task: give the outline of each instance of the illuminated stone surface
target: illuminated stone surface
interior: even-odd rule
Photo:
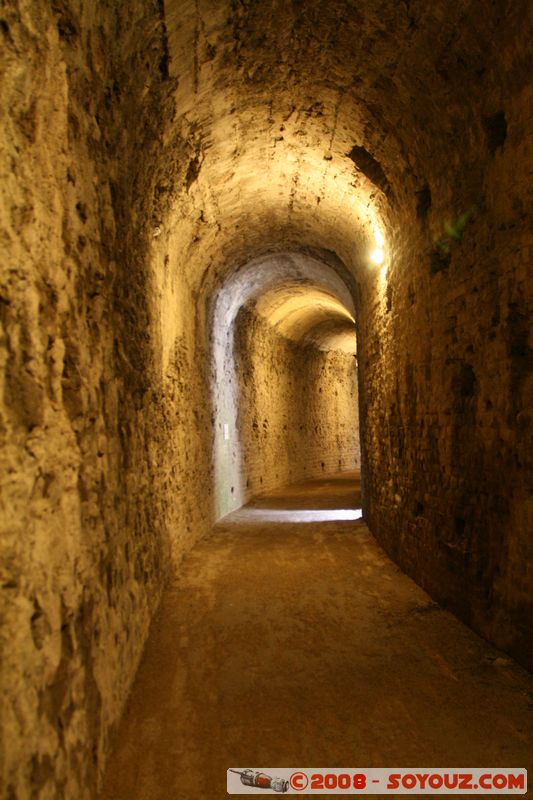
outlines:
[[[282,464],[288,441],[271,438],[252,464],[250,438],[241,441],[249,461],[220,458],[239,425],[253,431],[253,419],[239,418],[238,398],[251,410],[257,399],[238,366],[251,351],[232,351],[234,333],[245,342],[261,327],[266,355],[297,348],[313,357],[301,387],[320,366],[355,362],[344,344],[356,325],[364,515],[370,530],[403,570],[486,638],[525,664],[531,664],[532,420],[532,155],[531,80],[532,4],[525,2],[348,2],[143,1],[11,0],[0,11],[1,126],[0,155],[1,316],[3,379],[1,414],[2,568],[2,766],[6,797],[92,799],[166,579],[221,512],[247,499],[246,479],[261,477],[262,458]],[[292,433],[292,465],[278,470],[280,483],[323,468],[303,429]],[[341,404],[320,434],[330,456],[357,459],[355,447],[334,444]],[[279,330],[265,330],[276,297],[299,311],[276,321],[293,340],[278,341]],[[317,293],[332,298],[328,318],[316,309]],[[302,395],[300,405],[321,415],[319,398]],[[369,261],[375,247],[384,248],[383,265]],[[309,306],[300,305],[302,286],[309,287]],[[352,390],[345,379],[343,409]],[[231,286],[243,301],[231,304]]]
[[[261,769],[270,766],[312,767],[319,764],[340,766],[490,764],[494,767],[531,763],[531,676],[436,604],[386,557],[362,521],[347,521],[349,508],[355,513],[360,500],[353,472],[282,488],[225,517],[184,559],[179,580],[169,586],[156,617],[107,772],[102,800],[163,800],[172,795],[194,800],[223,800],[226,796],[226,769],[237,762]]]

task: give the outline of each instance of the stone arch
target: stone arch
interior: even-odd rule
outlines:
[[[268,253],[241,265],[220,285],[213,296],[209,316],[213,365],[211,391],[215,424],[213,438],[215,518],[246,502],[254,491],[243,472],[241,445],[239,434],[239,397],[242,379],[237,375],[235,345],[236,325],[239,313],[251,302],[261,316],[269,318],[270,325],[277,326],[283,336],[304,345],[330,350],[336,336],[353,337],[345,340],[351,356],[355,356],[355,286],[341,261],[329,255],[329,264],[317,251]],[[283,309],[283,303],[296,304],[297,308]],[[276,485],[272,479],[268,486]]]

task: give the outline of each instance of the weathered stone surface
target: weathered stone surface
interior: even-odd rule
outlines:
[[[0,157],[2,258],[0,282],[3,380],[1,413],[2,571],[1,691],[2,751],[0,756],[2,795],[11,798],[93,797],[112,726],[119,716],[137,664],[167,566],[166,518],[174,513],[161,470],[169,425],[154,359],[147,253],[151,228],[152,193],[139,193],[140,184],[148,189],[154,173],[150,155],[161,132],[166,92],[158,66],[162,47],[158,4],[37,3],[3,3],[1,32],[2,130]],[[136,39],[142,38],[146,52],[141,61]]]
[[[531,587],[533,363],[532,313],[532,4],[525,2],[366,2],[170,0],[6,1],[0,11],[1,108],[0,179],[2,402],[0,411],[2,516],[2,766],[6,797],[92,798],[166,575],[219,513],[215,488],[216,396],[211,305],[217,290],[254,259],[282,253],[309,253],[337,271],[356,304],[363,498],[368,527],[410,576],[494,643],[531,665]],[[369,254],[383,238],[384,266],[371,265]]]
[[[236,321],[236,372],[241,378],[238,439],[241,453],[241,470],[237,477],[242,488],[239,506],[250,497],[297,480],[354,469],[360,467],[356,369],[353,355],[342,352],[323,352],[309,345],[303,348],[272,331],[264,320],[245,307]]]

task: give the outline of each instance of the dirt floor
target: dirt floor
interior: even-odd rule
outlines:
[[[330,519],[358,515],[333,511],[360,508],[357,475],[346,473],[325,480],[293,486],[262,498],[223,519],[186,557],[176,582],[167,591],[155,621],[107,771],[102,800],[218,800],[226,797],[226,769],[234,766],[265,767],[531,767],[533,748],[532,712],[533,678],[438,606],[385,556],[361,519]]]

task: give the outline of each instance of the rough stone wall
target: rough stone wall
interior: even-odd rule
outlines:
[[[3,374],[1,416],[2,567],[1,694],[2,739],[1,766],[2,797],[11,798],[92,798],[111,734],[131,683],[167,567],[167,520],[174,512],[165,485],[165,433],[172,425],[157,369],[160,358],[157,330],[152,320],[153,293],[149,264],[153,217],[157,210],[152,184],[157,177],[149,156],[160,139],[168,94],[164,33],[158,3],[48,2],[3,3],[0,36],[2,131],[0,158],[2,263],[0,281],[1,347]]]
[[[531,219],[532,133],[530,76],[533,8],[526,0],[458,3],[321,1],[256,3],[209,0],[8,2],[3,3],[0,22],[2,91],[1,189],[2,461],[2,714],[6,729],[2,766],[7,797],[90,797],[159,597],[169,551],[176,557],[206,529],[213,514],[211,454],[215,421],[208,391],[211,370],[206,313],[210,293],[237,266],[270,252],[308,250],[341,260],[358,282],[359,374],[365,512],[373,532],[406,571],[490,639],[530,664],[532,484],[531,410]],[[375,226],[384,234],[388,273],[372,267],[368,261]],[[445,249],[432,242],[474,205],[473,217]]]
[[[357,376],[354,356],[341,352],[324,352],[311,346],[303,347],[282,337],[251,309],[243,308],[237,317],[235,344],[236,371],[239,381],[238,439],[240,446],[243,503],[252,496],[289,483],[321,476],[332,472],[356,469],[360,464],[357,400]]]
[[[531,80],[533,8],[529,2],[365,2],[179,3],[168,2],[167,19],[181,18],[168,37],[174,72],[180,79],[177,97],[189,124],[196,122],[198,157],[192,164],[188,201],[195,208],[173,227],[186,249],[182,263],[196,285],[207,291],[216,274],[270,250],[309,248],[334,252],[358,280],[362,453],[367,518],[374,533],[405,570],[482,634],[531,665],[531,487],[533,474],[530,456],[531,338]],[[369,260],[376,228],[385,239],[386,271],[373,267]]]
[[[422,190],[400,209],[393,236],[391,267],[374,284],[362,280],[358,319],[362,394],[365,517],[372,531],[400,566],[437,599],[497,645],[531,668],[533,663],[532,628],[533,499],[532,495],[533,373],[533,248],[532,221],[533,133],[531,113],[532,88],[526,64],[531,62],[531,40],[522,35],[524,18],[512,14],[495,36],[500,57],[482,69],[491,92],[478,94],[476,84],[470,84],[470,107],[461,106],[454,125],[463,146],[454,152],[453,180],[439,148],[426,163]],[[460,75],[450,70],[450,92],[457,88]],[[467,222],[459,218],[467,211],[473,212]]]

